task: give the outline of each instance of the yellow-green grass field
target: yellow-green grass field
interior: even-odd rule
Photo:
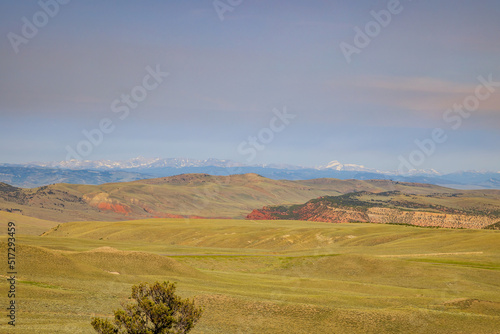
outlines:
[[[107,317],[127,299],[132,285],[142,281],[176,281],[181,296],[195,299],[204,309],[204,314],[192,333],[478,333],[500,333],[500,231],[480,230],[458,230],[375,224],[336,224],[296,221],[271,221],[151,219],[121,222],[82,222],[48,225],[47,232],[41,235],[35,221],[20,221],[16,239],[17,278],[16,293],[17,317],[15,331],[6,325],[8,318],[2,315],[0,333],[94,333],[89,323],[93,316]],[[8,282],[2,278],[0,285],[0,298],[2,305],[7,305]],[[7,237],[2,230],[1,242],[6,265]],[[2,275],[7,276],[5,264]]]

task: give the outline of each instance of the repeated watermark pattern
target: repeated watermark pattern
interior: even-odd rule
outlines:
[[[479,82],[473,93],[465,97],[461,103],[456,103],[444,112],[442,117],[444,122],[450,125],[451,129],[455,131],[461,127],[464,119],[468,119],[480,106],[480,104],[488,99],[495,93],[497,88],[500,87],[500,82],[492,80],[494,75],[490,74],[486,79],[483,75],[476,78]],[[417,147],[408,156],[399,155],[399,159],[398,174],[406,174],[411,171],[416,169],[424,163],[426,159],[435,153],[438,145],[443,144],[448,140],[448,132],[441,128],[434,128],[431,133],[430,137],[421,140],[417,139],[414,142]]]
[[[136,109],[147,97],[150,92],[158,88],[159,86],[169,74],[168,72],[163,72],[157,64],[155,69],[148,65],[145,69],[147,73],[144,77],[141,84],[132,88],[129,94],[121,94],[120,98],[115,99],[110,106],[111,111],[118,116],[118,119],[122,121],[129,117],[131,109]],[[67,153],[66,158],[67,161],[74,160],[79,160],[90,155],[94,149],[103,143],[105,135],[111,134],[116,129],[115,122],[110,118],[105,117],[100,120],[97,127],[90,130],[85,129],[81,132],[85,138],[78,142],[75,148],[67,144],[66,148]]]
[[[20,46],[27,43],[38,35],[39,31],[49,23],[50,19],[54,18],[60,11],[61,5],[67,5],[71,0],[40,0],[38,3],[40,10],[34,13],[30,19],[24,15],[21,19],[22,25],[19,34],[12,32],[7,33],[7,37],[12,47],[13,50],[17,55],[20,51]]]
[[[214,0],[213,2],[213,6],[220,20],[220,21],[224,21],[225,17],[224,17],[227,12],[232,12],[234,11],[236,7],[240,6],[243,2],[243,0]]]
[[[342,53],[348,64],[352,63],[352,58],[354,54],[360,54],[362,50],[369,46],[373,39],[379,36],[383,29],[389,26],[394,16],[398,15],[403,11],[404,7],[399,0],[389,0],[386,8],[378,11],[373,10],[369,13],[374,19],[366,23],[363,28],[356,26],[354,28],[355,35],[351,44],[343,41],[339,45]],[[413,0],[405,0],[409,2]]]
[[[239,144],[237,150],[238,153],[243,156],[247,156],[246,161],[250,163],[255,160],[258,151],[263,151],[269,143],[270,144],[274,139],[275,134],[283,131],[297,115],[288,113],[286,107],[281,111],[275,108],[273,112],[275,116],[270,119],[269,123],[269,127],[262,128],[257,134],[257,136],[250,136],[244,141]]]

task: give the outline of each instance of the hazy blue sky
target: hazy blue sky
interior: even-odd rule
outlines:
[[[220,158],[253,163],[286,163],[313,166],[335,160],[389,170],[398,169],[401,157],[419,162],[417,168],[433,168],[444,171],[471,169],[500,170],[500,83],[500,30],[500,1],[428,0],[401,0],[399,7],[394,1],[254,0],[219,0],[219,14],[211,0],[201,1],[110,1],[72,0],[55,10],[52,0],[43,0],[51,15],[45,14],[37,1],[0,1],[0,163],[63,160],[68,157],[68,147],[88,149],[84,159],[125,159],[137,156],[160,157]],[[92,131],[107,117],[113,130],[95,138],[97,145],[85,146],[83,130]],[[157,67],[170,74],[155,88],[148,91],[141,87],[146,76]],[[130,94],[135,89],[135,95],[147,91],[147,96],[132,109],[120,101],[122,94]],[[356,28],[370,28],[369,44],[360,37],[355,42]],[[272,109],[295,115],[284,127]],[[429,143],[435,128],[441,128],[447,140]],[[470,112],[446,111],[465,101],[473,106]],[[340,44],[358,48],[347,61]],[[382,15],[378,24],[371,12],[393,11],[390,20]],[[489,88],[479,88],[479,76],[494,82]],[[424,141],[428,146],[418,147],[414,140]],[[249,143],[249,136],[256,136],[257,143]],[[35,33],[28,28],[32,23],[39,30]],[[153,77],[146,84],[153,87]],[[474,97],[478,90],[482,100]],[[130,109],[127,118],[123,109]]]

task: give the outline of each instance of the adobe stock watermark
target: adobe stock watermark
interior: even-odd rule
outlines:
[[[236,7],[240,6],[243,2],[243,0],[214,0],[213,3],[214,8],[220,20],[220,21],[224,21],[226,12],[233,12]]]
[[[379,11],[371,10],[370,15],[375,19],[368,22],[364,25],[364,30],[357,26],[354,27],[355,36],[352,44],[345,42],[341,42],[339,46],[348,64],[352,63],[352,56],[355,54],[360,54],[362,50],[366,48],[371,42],[375,38],[381,33],[382,29],[387,27],[392,21],[393,17],[401,13],[404,8],[399,0],[389,0],[386,8]],[[409,2],[413,0],[405,0]]]
[[[241,142],[237,147],[237,151],[240,155],[245,156],[248,163],[254,161],[260,151],[262,151],[275,139],[275,135],[285,130],[292,120],[296,118],[296,115],[288,112],[286,105],[281,111],[275,107],[272,111],[273,115],[269,121],[269,126],[259,130],[255,136],[249,136],[246,140]],[[200,210],[209,206],[211,202],[216,200],[223,190],[223,186],[230,183],[230,177],[216,179],[214,184],[209,184],[196,188],[194,199],[186,204],[181,204],[181,208],[180,212],[184,217],[187,222],[192,209],[196,210]],[[242,168],[238,166],[231,166],[223,174],[229,176],[242,173]]]
[[[28,44],[29,41],[36,37],[40,29],[44,27],[49,23],[50,19],[54,18],[60,11],[60,7],[69,3],[71,0],[40,0],[38,3],[40,10],[34,13],[30,19],[24,16],[21,18],[22,24],[20,34],[17,34],[13,32],[8,32],[7,37],[15,53],[18,54],[20,50],[19,47],[24,44]]]
[[[250,163],[256,158],[258,151],[263,151],[269,143],[270,143],[275,139],[275,134],[283,131],[297,115],[288,113],[286,107],[281,111],[275,108],[273,112],[275,116],[270,119],[269,123],[269,127],[262,128],[257,134],[256,136],[249,136],[246,141],[241,142],[238,146],[237,151],[240,155],[248,155],[246,161]]]
[[[162,72],[158,64],[154,70],[150,65],[145,68],[147,73],[144,77],[141,84],[132,88],[129,94],[121,94],[120,98],[115,99],[110,106],[111,111],[117,115],[119,120],[124,121],[130,114],[131,109],[136,109],[147,97],[150,92],[158,88],[159,86],[169,74],[168,72]],[[75,149],[69,145],[66,146],[67,155],[66,156],[66,162],[74,159],[79,160],[90,155],[96,147],[100,146],[103,142],[105,135],[111,134],[116,128],[115,124],[111,118],[102,118],[96,128],[89,130],[84,129],[82,133],[85,138],[77,143]]]
[[[461,104],[457,103],[443,113],[443,121],[451,126],[452,130],[456,131],[462,126],[464,119],[468,119],[480,106],[481,102],[487,100],[495,93],[497,88],[500,87],[500,82],[492,80],[494,75],[490,74],[487,78],[483,76],[476,77],[480,84],[476,86],[474,93],[469,95],[464,98]],[[438,128],[433,129],[430,137],[422,140],[415,139],[414,143],[418,147],[410,153],[406,158],[400,154],[398,158],[399,162],[398,171],[399,175],[406,174],[420,166],[424,163],[426,159],[435,153],[438,145],[445,143],[448,139],[447,133],[444,129]]]

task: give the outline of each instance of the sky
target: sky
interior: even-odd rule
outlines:
[[[247,164],[287,164],[317,166],[336,160],[384,170],[431,169],[447,172],[462,170],[500,170],[500,2],[496,0],[467,1],[461,0],[368,0],[243,0],[165,1],[24,0],[0,2],[0,163],[22,163],[36,161],[127,159],[139,156],[169,158],[228,159]]]

